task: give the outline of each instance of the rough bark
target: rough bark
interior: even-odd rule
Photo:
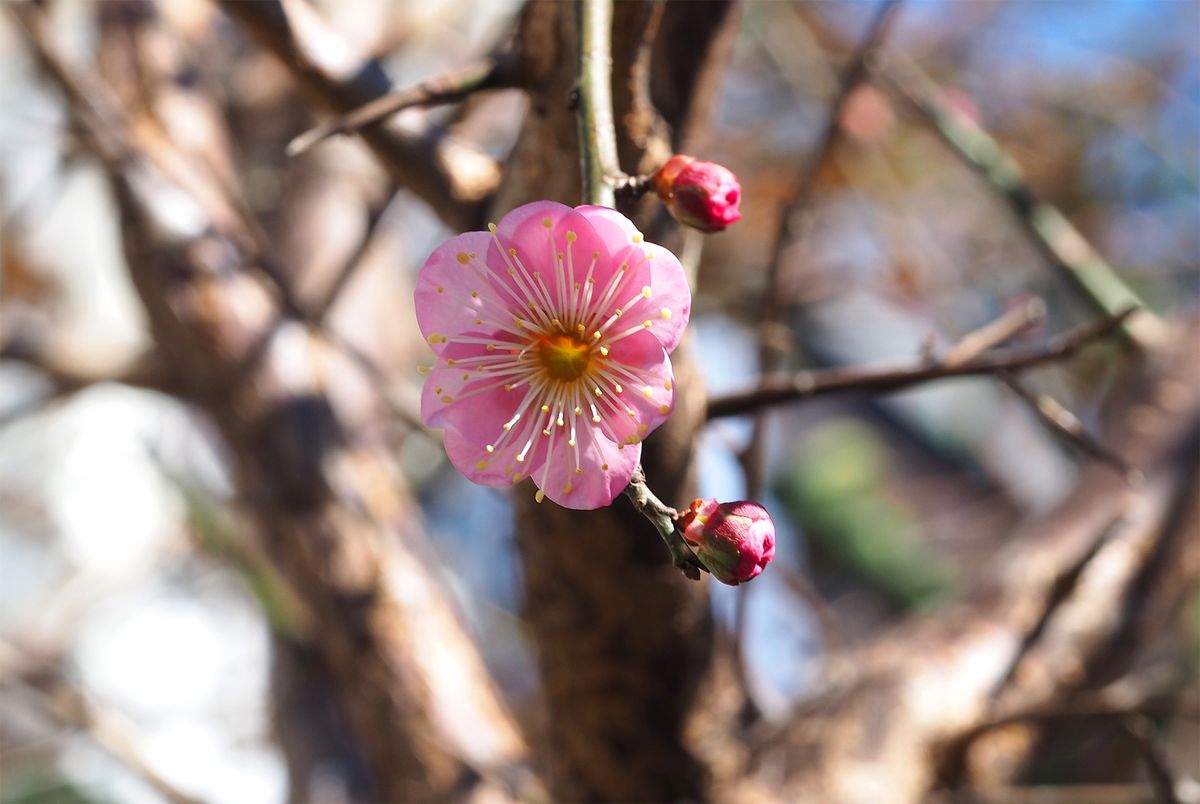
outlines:
[[[366,767],[365,799],[395,801],[443,799],[463,794],[479,781],[521,761],[524,748],[448,596],[436,579],[420,527],[420,514],[392,460],[370,434],[378,432],[379,407],[361,403],[373,391],[360,366],[300,316],[282,273],[265,270],[272,256],[208,166],[199,165],[153,125],[151,109],[127,110],[104,84],[71,69],[56,55],[39,12],[25,7],[20,11],[44,67],[66,92],[74,122],[86,143],[109,171],[118,206],[129,273],[142,302],[169,386],[212,418],[225,441],[242,503],[276,569],[306,605],[309,646],[330,680]]]
[[[688,581],[671,566],[658,534],[623,498],[607,509],[579,512],[535,502],[529,484],[516,488],[518,539],[525,570],[525,612],[535,644],[544,687],[546,772],[553,795],[561,800],[662,801],[705,798],[707,774],[686,743],[684,731],[712,651],[712,626],[705,586]],[[687,52],[688,64],[716,64],[716,44],[731,19],[727,3],[690,6],[685,11],[705,22],[687,43],[654,36],[660,20],[684,14],[683,4],[617,3],[614,22],[614,90],[619,152],[624,170],[635,171],[672,152],[667,137],[700,127],[686,114],[713,85],[690,80],[671,87],[674,116],[661,116],[649,97],[649,66],[656,51]],[[569,101],[574,78],[575,21],[569,4],[535,3],[529,5],[519,39],[522,46],[557,55],[531,90],[531,109],[493,210],[496,217],[519,203],[543,197],[579,204],[579,162],[576,123]],[[678,506],[692,499],[692,444],[703,417],[703,395],[686,342],[673,354],[677,407],[670,420],[643,444],[643,462],[657,495]]]
[[[993,723],[1021,720],[1057,706],[1069,709],[1075,695],[1113,680],[1157,629],[1144,627],[1152,620],[1168,623],[1195,580],[1197,532],[1195,481],[1200,404],[1200,366],[1193,357],[1200,346],[1200,322],[1193,320],[1178,332],[1171,349],[1149,354],[1127,398],[1115,409],[1104,440],[1145,478],[1131,486],[1108,466],[1093,465],[1083,475],[1074,493],[1048,516],[1020,528],[974,595],[960,606],[897,628],[842,662],[854,670],[850,681],[804,709],[777,747],[790,767],[787,798],[808,801],[921,801],[935,786],[962,784],[972,745]]]

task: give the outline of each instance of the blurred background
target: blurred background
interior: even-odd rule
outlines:
[[[305,650],[305,591],[265,556],[281,548],[249,514],[265,486],[246,482],[245,444],[230,444],[227,425],[159,370],[173,359],[140,297],[158,291],[133,270],[127,199],[110,178],[128,162],[128,142],[105,145],[105,104],[124,109],[129,135],[184,187],[222,187],[238,202],[220,207],[285,269],[291,289],[354,359],[320,364],[337,409],[392,458],[407,526],[423,531],[422,571],[444,590],[507,712],[535,732],[542,688],[536,641],[522,619],[523,582],[510,495],[470,484],[447,464],[437,436],[414,423],[426,350],[414,323],[410,287],[427,253],[458,230],[422,191],[396,181],[359,137],[337,137],[289,159],[287,142],[326,117],[301,76],[236,14],[201,0],[57,0],[0,12],[0,120],[0,801],[14,802],[371,800],[370,774],[312,744],[342,739],[325,690],[288,672],[288,652]],[[721,235],[677,239],[685,262],[696,267],[692,352],[710,399],[754,386],[761,372],[913,361],[942,354],[963,335],[1041,298],[1046,315],[1009,342],[1029,349],[1099,313],[1046,255],[1084,243],[1165,323],[1187,321],[1200,294],[1200,9],[1194,0],[910,0],[895,11],[879,58],[853,88],[843,78],[880,6],[865,2],[745,2],[733,14],[724,65],[695,155],[728,165],[743,182],[743,220]],[[1041,422],[1034,408],[1002,382],[986,377],[940,382],[888,395],[836,395],[708,421],[695,438],[698,494],[762,500],[776,518],[778,558],[751,586],[709,588],[718,655],[734,656],[742,746],[765,751],[856,655],[911,618],[949,618],[1033,522],[1048,521],[1095,474],[1108,476],[1082,513],[1110,498],[1123,471]],[[1017,787],[1061,787],[1060,801],[1159,801],[1166,767],[1179,797],[1196,796],[1200,748],[1195,711],[1200,648],[1196,545],[1181,552],[1154,638],[1111,637],[1129,678],[1154,679],[1148,737],[1134,739],[1124,712],[1058,723],[1054,734],[1010,734],[967,773],[982,800],[1017,800]],[[313,2],[322,31],[308,57],[335,73],[365,55],[399,88],[483,57],[517,29],[521,2]],[[482,92],[459,106],[401,112],[388,129],[416,143],[438,141],[468,187],[493,188],[533,109],[523,90]],[[1132,383],[1130,345],[1116,337],[1022,376],[1024,390],[1056,399],[1102,442]],[[1021,189],[1057,211],[1076,234],[1038,228],[1036,212],[1013,204],[1002,179],[981,175],[910,98],[936,84],[941,102],[1019,167]],[[722,783],[753,777],[760,800],[791,799],[788,762],[761,761],[712,771]],[[285,369],[263,386],[306,383],[302,326],[262,347]],[[193,207],[162,193],[154,205],[168,229],[204,231]],[[29,20],[77,80],[74,100],[34,46]],[[1188,453],[1172,481],[1195,487],[1193,431],[1168,439]],[[256,322],[261,304],[252,293],[230,320]],[[774,296],[787,302],[771,321],[763,309],[775,262]],[[825,127],[834,108],[840,128],[829,143]],[[204,311],[201,291],[178,304]],[[1022,772],[1003,765],[1020,752]]]

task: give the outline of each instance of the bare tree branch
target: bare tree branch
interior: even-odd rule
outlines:
[[[219,0],[225,12],[279,58],[282,64],[317,101],[337,114],[348,114],[366,103],[387,95],[393,89],[381,65],[376,60],[346,56],[348,48],[304,0],[258,0],[254,2]],[[429,204],[452,229],[479,228],[486,200],[498,183],[499,170],[494,161],[477,152],[438,137],[419,136],[383,125],[370,127],[361,131],[364,140],[398,182],[409,188]]]
[[[328,122],[318,125],[294,138],[287,146],[288,156],[296,157],[332,136],[352,134],[380,122],[405,109],[417,107],[429,107],[459,102],[478,92],[519,86],[519,62],[515,53],[505,52],[427,79],[414,86],[392,91]]]
[[[769,380],[755,389],[714,398],[708,402],[707,415],[709,419],[752,412],[770,406],[833,393],[850,392],[885,392],[944,378],[995,374],[999,372],[1021,370],[1068,358],[1117,329],[1134,311],[1128,310],[1120,314],[1062,333],[1044,346],[1008,349],[950,365],[935,362],[865,368],[861,367],[833,368],[798,372],[788,378]]]

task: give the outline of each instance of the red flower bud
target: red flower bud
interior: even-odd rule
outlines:
[[[731,586],[743,583],[757,576],[773,558],[775,550],[774,525],[767,511],[756,503],[744,501],[720,503],[712,499],[708,500],[696,499],[680,517],[679,522],[685,540],[696,549],[697,556],[716,579]]]
[[[671,213],[681,223],[708,233],[720,231],[740,219],[739,205],[741,189],[736,176],[726,168],[716,163],[700,161],[686,155],[674,155],[651,178],[658,194]]]

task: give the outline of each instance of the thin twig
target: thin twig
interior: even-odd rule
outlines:
[[[997,319],[969,333],[958,340],[940,360],[940,364],[946,366],[957,366],[972,360],[991,349],[998,347],[1026,329],[1044,320],[1047,305],[1039,298],[1034,298],[1022,305],[1007,311]]]
[[[1126,461],[1111,451],[1085,429],[1081,421],[1069,409],[1049,395],[1036,393],[1028,389],[1011,372],[996,373],[996,378],[1029,407],[1044,425],[1088,455],[1112,466],[1123,475],[1132,480],[1136,477]],[[1018,332],[1043,319],[1046,309],[1043,300],[1036,298],[1019,307],[1011,310],[993,323],[981,328],[959,340],[941,360],[941,365],[959,365],[1008,340]]]
[[[615,207],[615,196],[612,182],[620,176],[612,111],[611,82],[612,61],[611,50],[612,0],[583,0],[578,7],[578,52],[576,93],[582,179],[581,193],[584,203]]]
[[[376,242],[383,223],[396,208],[400,199],[400,194],[396,193],[386,204],[369,215],[365,232],[354,250],[347,258],[321,298],[309,307],[306,314],[309,321],[315,324],[322,324],[329,312],[336,303],[358,269],[364,262],[365,255]]]
[[[290,157],[298,156],[321,142],[334,136],[352,134],[377,123],[405,109],[416,107],[430,107],[458,102],[477,92],[517,86],[516,55],[508,52],[496,55],[425,80],[413,86],[394,90],[328,122],[318,125],[292,139],[285,150]]]
[[[11,679],[4,679],[0,684],[26,692],[46,715],[57,723],[82,732],[99,748],[142,779],[157,793],[172,804],[198,804],[197,799],[182,792],[153,768],[136,748],[123,723],[123,718],[98,706],[81,688],[77,687],[56,667],[36,672],[24,672]],[[16,648],[3,644],[7,652],[17,656]]]
[[[886,37],[901,5],[900,0],[884,0],[874,16],[862,41],[856,50],[840,82],[838,92],[832,104],[816,149],[805,165],[795,185],[792,196],[780,207],[771,259],[768,264],[763,300],[763,326],[769,329],[771,324],[782,320],[787,301],[782,287],[784,278],[782,254],[792,239],[789,223],[793,216],[811,203],[816,186],[817,177],[831,155],[839,139],[842,113],[849,98],[868,75],[868,62]]]
[[[709,419],[754,412],[769,406],[839,392],[884,392],[944,378],[993,374],[1024,369],[1068,358],[1086,346],[1104,337],[1120,327],[1135,310],[1128,310],[1120,314],[1069,330],[1040,347],[1015,348],[984,355],[955,366],[923,363],[874,367],[843,367],[799,372],[788,377],[766,382],[757,388],[716,398],[709,401],[706,415]]]
[[[659,532],[672,556],[674,565],[692,580],[699,580],[701,571],[708,571],[687,545],[676,527],[677,511],[661,502],[647,486],[644,472],[640,464],[636,468],[629,484],[623,492],[631,501],[635,509],[649,520]]]
[[[1050,430],[1061,436],[1091,457],[1111,466],[1131,482],[1135,482],[1140,476],[1123,458],[1105,446],[1087,430],[1075,414],[1051,396],[1031,391],[1008,371],[997,372],[997,378],[1024,402]]]
[[[868,62],[872,75],[885,82],[912,108],[929,122],[952,151],[983,177],[1004,200],[1051,264],[1080,291],[1096,310],[1108,316],[1131,307],[1143,307],[1142,301],[1107,262],[1057,208],[1036,198],[1024,182],[1018,167],[993,138],[968,115],[953,105],[938,85],[914,63],[893,54]],[[1165,325],[1154,313],[1144,309],[1122,329],[1137,347],[1144,349],[1162,341]]]

